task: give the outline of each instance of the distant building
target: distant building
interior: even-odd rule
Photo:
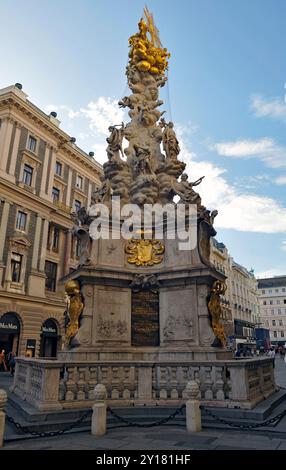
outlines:
[[[286,343],[286,275],[284,276],[277,276],[270,278],[264,278],[258,280],[259,295],[261,318],[264,327],[270,329],[270,340],[272,344],[283,345]]]
[[[256,341],[255,328],[260,325],[260,319],[258,293],[258,284],[253,272],[249,271],[244,267],[232,260],[231,282],[232,298],[232,303],[234,323],[235,339],[236,347],[253,349],[256,345]]]
[[[226,281],[227,288],[226,293],[224,298],[221,298],[222,310],[223,314],[222,318],[226,334],[229,339],[232,339],[234,335],[234,324],[232,310],[231,280],[232,260],[225,245],[213,238],[211,240],[211,251],[210,260],[214,265],[217,270],[227,276]]]
[[[78,245],[72,234],[71,212],[89,204],[92,193],[100,183],[101,167],[94,159],[92,154],[87,154],[77,147],[74,139],[60,129],[56,113],[46,114],[29,101],[20,84],[0,90],[0,349],[11,350],[20,355],[40,356],[55,356],[60,345],[63,332],[65,304],[63,289],[58,283],[59,279],[78,266]]]
[[[226,281],[227,289],[225,296],[222,300],[223,312],[223,319],[226,333],[234,350],[238,347],[245,349],[248,348],[254,348],[256,344],[255,329],[260,324],[258,292],[257,281],[253,273],[234,261],[230,255],[225,245],[213,238],[211,240],[211,261],[218,271],[222,272],[227,277]]]

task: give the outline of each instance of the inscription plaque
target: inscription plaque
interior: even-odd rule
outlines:
[[[159,346],[159,292],[143,291],[138,292],[132,292],[131,337],[131,342],[132,346]]]

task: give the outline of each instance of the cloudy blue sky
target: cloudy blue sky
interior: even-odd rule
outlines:
[[[200,190],[205,205],[219,210],[216,225],[219,240],[224,242],[235,259],[261,276],[286,274],[286,107],[285,100],[286,64],[285,55],[286,33],[286,1],[279,0],[148,0],[148,7],[153,12],[163,44],[170,50],[169,85],[162,91],[167,117],[175,122],[182,148],[181,157],[187,163],[191,179],[206,175]],[[97,159],[103,162],[107,128],[110,123],[120,123],[123,116],[116,103],[127,93],[125,70],[128,52],[128,37],[136,31],[145,2],[140,0],[24,0],[0,0],[0,55],[1,59],[0,88],[20,81],[31,101],[47,112],[56,109],[63,129],[77,138],[77,144],[87,151],[94,150]]]

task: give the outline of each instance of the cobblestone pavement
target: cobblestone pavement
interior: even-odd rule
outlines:
[[[101,437],[97,437],[91,436],[89,432],[76,433],[55,438],[41,438],[9,442],[5,443],[3,450],[64,450],[68,449],[73,450],[90,450],[94,449],[101,450],[205,450],[240,450],[286,450],[286,434],[284,439],[245,433],[246,432],[210,430],[203,431],[199,433],[187,433],[184,427],[162,426],[146,430],[130,428],[127,430],[122,428],[109,430],[105,436]]]
[[[73,433],[54,438],[38,438],[6,442],[2,450],[64,450],[68,449],[81,450],[157,450],[276,450],[286,450],[286,417],[279,426],[279,431],[276,435],[264,433],[240,431],[229,429],[206,429],[199,433],[187,433],[184,427],[170,425],[147,429],[129,428],[109,429],[106,435],[102,437],[91,436],[89,432]],[[277,384],[286,388],[286,363],[277,356],[275,363],[275,373]],[[11,381],[7,374],[0,374],[0,387],[7,388]]]

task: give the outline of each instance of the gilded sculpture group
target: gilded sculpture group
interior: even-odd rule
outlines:
[[[155,75],[163,75],[168,66],[168,62],[167,60],[170,56],[166,48],[162,48],[155,26],[152,20],[148,22],[148,27],[143,18],[139,21],[139,32],[129,38],[129,44],[131,48],[129,55],[131,61],[131,65],[134,65],[140,72],[149,72]],[[147,37],[147,33],[152,37],[150,41]],[[155,47],[157,43],[158,47]]]

